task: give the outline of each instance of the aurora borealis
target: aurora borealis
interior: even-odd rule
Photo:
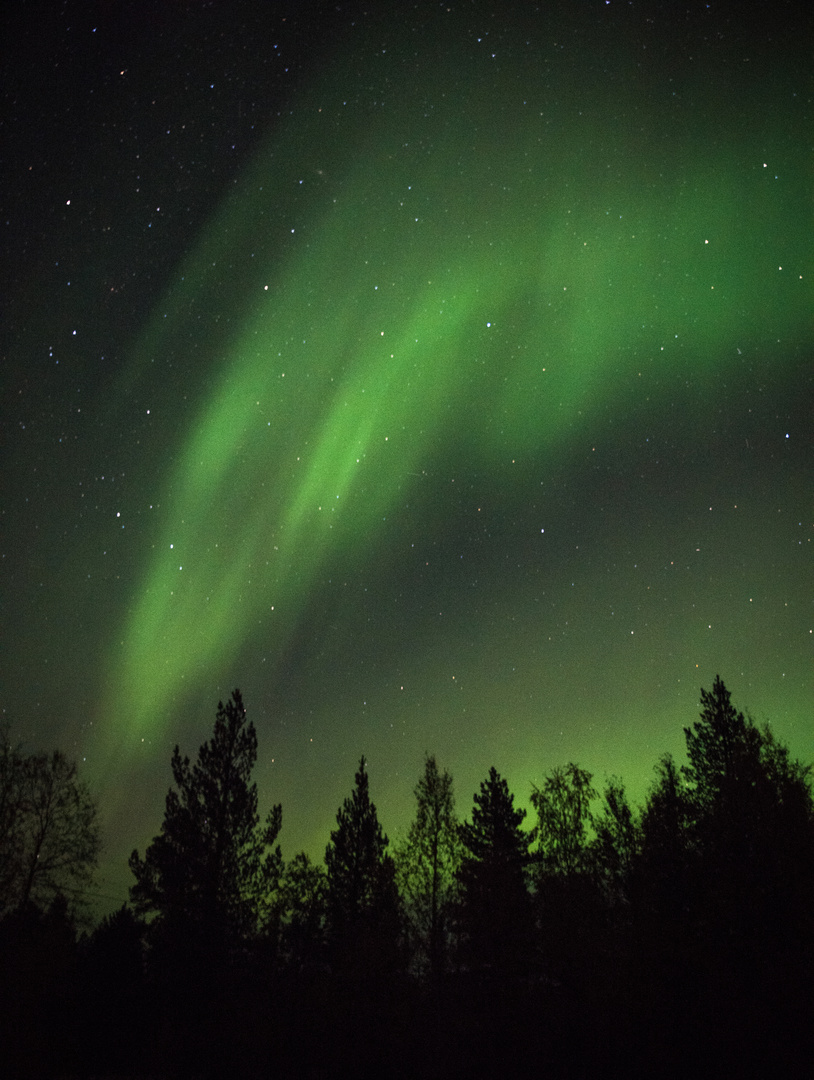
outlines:
[[[682,752],[682,726],[696,719],[699,691],[720,671],[737,705],[766,720],[803,760],[812,760],[812,404],[810,74],[800,29],[782,6],[772,27],[747,28],[716,7],[615,4],[418,6],[397,20],[304,4],[269,13],[214,14],[194,4],[162,17],[154,36],[121,14],[93,23],[58,15],[50,36],[32,26],[14,73],[41,48],[45,90],[9,75],[11,161],[5,251],[10,301],[5,331],[2,707],[18,738],[75,753],[100,799],[108,833],[102,892],[124,896],[127,854],[158,829],[174,743],[191,755],[210,734],[217,702],[238,685],[258,730],[260,799],[283,804],[283,854],[320,854],[361,752],[369,759],[372,792],[390,838],[406,826],[425,750],[453,773],[461,814],[492,764],[507,778],[520,803],[546,770],[573,759],[597,777],[620,774],[639,798],[662,751]]]

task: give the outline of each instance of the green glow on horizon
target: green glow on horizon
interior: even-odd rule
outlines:
[[[652,395],[680,369],[698,383],[737,361],[739,348],[808,332],[808,299],[800,280],[805,245],[763,169],[767,139],[745,137],[721,147],[708,128],[675,137],[666,151],[654,117],[640,109],[650,137],[626,132],[614,118],[631,104],[596,92],[599,115],[556,135],[506,75],[498,92],[487,96],[473,72],[449,74],[450,115],[426,120],[429,153],[417,146],[425,90],[402,85],[397,117],[347,120],[338,96],[341,72],[320,85],[275,134],[186,261],[137,350],[130,379],[135,382],[153,357],[207,343],[191,312],[225,299],[232,311],[228,343],[161,478],[163,517],[112,663],[109,711],[122,716],[117,738],[135,740],[164,722],[174,704],[207,668],[235,656],[259,624],[269,637],[269,652],[282,654],[319,576],[342,560],[373,561],[383,539],[383,521],[418,488],[422,471],[443,469],[448,446],[489,473],[514,458],[565,459],[603,409],[625,415],[644,378]],[[777,247],[779,229],[787,255],[780,271],[765,253]],[[749,219],[747,209],[761,183],[762,217]]]

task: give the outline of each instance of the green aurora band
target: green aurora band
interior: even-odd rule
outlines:
[[[672,124],[666,103],[647,103],[647,86],[611,78],[601,85],[556,84],[555,58],[502,63],[460,54],[355,74],[349,61],[299,95],[182,265],[134,352],[127,388],[156,375],[155,358],[194,353],[200,373],[161,476],[155,532],[126,622],[111,650],[107,713],[120,716],[109,754],[161,730],[173,710],[213,666],[226,670],[253,634],[264,633],[269,654],[282,664],[318,582],[345,565],[386,567],[396,560],[393,517],[439,471],[453,476],[462,463],[501,486],[523,462],[552,467],[591,440],[600,416],[618,415],[617,440],[643,393],[655,405],[685,379],[701,390],[745,352],[810,337],[805,238],[794,226],[807,199],[795,146],[770,118],[772,104],[765,87],[720,115],[721,87],[706,90],[711,105],[691,125]],[[367,86],[388,85],[383,102]]]

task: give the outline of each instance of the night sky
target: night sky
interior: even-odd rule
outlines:
[[[523,806],[547,770],[573,759],[602,782],[615,773],[642,799],[663,751],[683,756],[683,727],[698,718],[700,692],[720,672],[737,706],[766,721],[803,761],[814,760],[812,454],[811,27],[780,2],[755,21],[748,4],[585,2],[380,5],[293,3],[84,3],[15,4],[15,27],[3,30],[3,203],[0,715],[28,748],[64,749],[100,799],[105,839],[98,904],[108,909],[126,898],[128,853],[159,830],[174,744],[192,756],[211,733],[218,701],[239,686],[258,732],[261,809],[282,802],[284,857],[304,848],[319,860],[363,752],[381,822],[393,840],[408,825],[426,750],[453,774],[460,813],[494,764]]]

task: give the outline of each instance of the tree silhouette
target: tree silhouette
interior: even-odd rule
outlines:
[[[694,817],[692,798],[681,772],[670,754],[664,754],[656,767],[657,781],[647,798],[642,816],[642,844],[638,877],[645,887],[646,897],[642,906],[656,922],[665,921],[670,924],[675,920],[683,920],[689,911],[690,864],[693,848],[691,825]]]
[[[142,1070],[146,1064],[144,1060],[151,1049],[140,1034],[150,1023],[145,977],[144,924],[126,904],[104,918],[89,936],[79,942],[76,1013],[74,1021],[78,1044],[82,1049],[86,1074],[97,1075],[122,1074]]]
[[[325,932],[327,882],[324,867],[313,863],[305,852],[299,852],[285,867],[281,880],[279,892],[280,922],[280,940],[282,955],[285,962],[296,969],[313,966],[322,960]]]
[[[632,872],[641,847],[641,833],[638,815],[630,805],[622,781],[612,777],[608,782],[603,793],[603,805],[601,813],[592,818],[595,837],[591,845],[590,855],[593,872],[600,887],[611,907],[617,907],[622,903],[629,904]]]
[[[475,793],[472,820],[461,825],[461,836],[464,852],[458,875],[461,894],[459,909],[459,929],[461,933],[461,957],[465,966],[471,969],[501,973],[514,973],[528,965],[531,935],[531,915],[525,873],[529,858],[529,835],[520,829],[527,811],[515,808],[506,780],[492,766],[487,780],[481,783],[479,793]]]
[[[240,691],[236,689],[225,706],[219,701],[213,737],[201,746],[195,766],[175,748],[171,769],[177,790],[169,789],[161,833],[152,841],[143,860],[135,850],[129,861],[137,883],[131,887],[131,899],[138,913],[158,916],[158,930],[204,942],[209,950],[232,948],[260,931],[272,905],[272,895],[282,868],[281,848],[274,846],[281,827],[281,805],[274,806],[261,828],[257,805],[257,788],[250,780],[257,753],[257,739],[253,723],[247,722]]]
[[[536,856],[543,873],[564,876],[580,873],[586,869],[588,854],[588,832],[591,822],[590,804],[597,794],[591,784],[592,775],[569,762],[565,767],[555,767],[545,779],[541,788],[534,786],[530,800],[538,814],[538,822],[531,835],[538,845]]]
[[[16,884],[20,877],[25,839],[22,788],[22,778],[21,757],[19,747],[12,747],[8,724],[0,727],[0,913],[15,905]]]
[[[324,853],[327,872],[327,906],[329,941],[334,961],[341,966],[359,970],[395,964],[399,929],[399,907],[393,860],[387,852],[388,840],[379,823],[375,806],[370,799],[365,759],[362,755],[355,777],[354,790],[337,812],[337,828],[331,832],[331,840]]]
[[[722,935],[742,949],[771,927],[790,927],[797,919],[791,912],[799,907],[803,898],[797,890],[803,883],[810,900],[814,859],[814,803],[810,788],[810,771],[791,759],[787,748],[778,743],[768,725],[760,729],[731,703],[731,695],[718,675],[711,692],[701,691],[702,710],[698,721],[685,731],[689,763],[683,771],[693,811],[692,837],[697,856],[699,880],[707,896],[704,924],[709,935]]]
[[[63,1067],[66,1055],[68,1028],[65,1021],[73,988],[72,979],[76,955],[76,927],[65,897],[58,893],[44,911],[31,902],[14,908],[0,922],[0,1040],[3,1075],[18,1077],[60,1076],[66,1071]]]
[[[460,824],[456,818],[452,776],[447,772],[439,773],[435,757],[427,755],[425,763],[425,770],[415,789],[417,808],[406,839],[396,854],[397,879],[405,905],[412,945],[415,951],[418,970],[437,976],[444,968],[450,918],[457,885],[456,876],[461,856]]]
[[[812,1000],[814,955],[810,913],[814,904],[814,811],[808,770],[792,759],[767,726],[761,729],[732,705],[731,695],[718,676],[711,692],[701,689],[701,718],[685,730],[688,764],[679,770],[668,754],[660,762],[658,783],[649,795],[642,818],[641,852],[634,862],[634,899],[639,979],[652,1009],[648,1029],[663,1032],[656,1056],[675,1052],[692,1024],[697,1047],[713,1071],[756,1075],[777,1072],[793,1075],[781,1064],[786,1046],[801,1048],[800,1030],[812,1031],[811,1014],[803,1021],[799,1002]]]
[[[759,732],[731,703],[731,695],[717,674],[711,692],[701,689],[702,710],[698,721],[684,731],[689,762],[682,770],[692,790],[693,799],[700,812],[709,812],[715,804],[730,797],[751,780],[759,760],[762,739]]]
[[[541,787],[534,787],[530,798],[539,818],[531,836],[538,844],[534,855],[535,906],[539,932],[539,945],[548,977],[572,982],[588,968],[596,953],[600,918],[599,894],[595,877],[591,872],[591,849],[589,845],[589,830],[592,822],[590,804],[596,796],[591,774],[570,762],[564,767],[555,767],[545,778]]]
[[[0,752],[0,913],[25,906],[29,901],[44,909],[60,895],[67,899],[73,915],[81,915],[86,903],[86,892],[92,881],[100,846],[97,806],[85,784],[78,779],[77,765],[61,753],[24,755],[8,742],[8,731],[3,731]]]

